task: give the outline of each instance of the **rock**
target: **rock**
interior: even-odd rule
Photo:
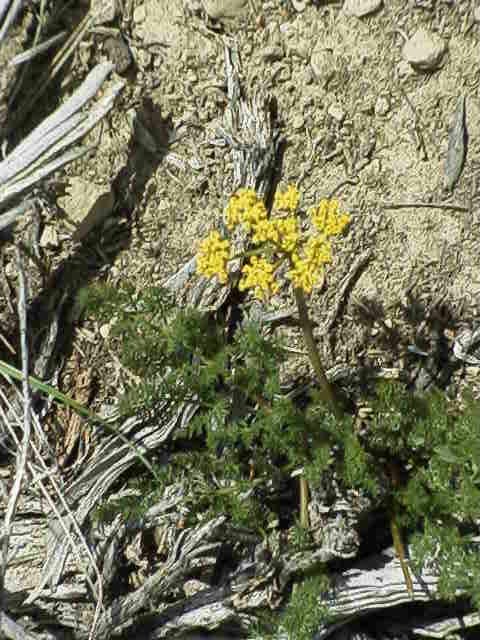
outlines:
[[[277,46],[266,46],[260,53],[262,60],[266,62],[272,62],[280,60],[283,58],[283,51],[281,47]]]
[[[345,118],[345,111],[337,104],[332,104],[328,109],[328,114],[336,121],[340,124],[342,123]]]
[[[140,5],[140,6],[135,7],[133,11],[133,21],[136,25],[137,24],[144,22],[146,18],[146,9],[144,5]]]
[[[106,186],[98,185],[92,182],[79,178],[72,178],[70,184],[67,195],[59,199],[59,204],[64,210],[70,221],[77,225],[73,235],[73,240],[77,242],[83,240],[92,229],[106,219],[112,212],[115,202],[114,196],[110,187]]]
[[[52,247],[56,248],[59,244],[58,234],[55,226],[51,225],[47,225],[44,229],[41,235],[39,243],[42,248]]]
[[[326,88],[328,82],[332,79],[335,74],[337,63],[337,59],[332,49],[326,48],[320,39],[315,46],[311,56],[310,63],[314,76],[322,87]]]
[[[299,131],[304,128],[304,119],[302,115],[298,114],[293,117],[291,125],[292,125],[292,129],[295,131]]]
[[[383,3],[382,0],[345,0],[344,7],[343,5],[344,10],[347,15],[354,16],[358,18],[368,15],[380,9]]]
[[[292,5],[296,12],[303,12],[308,5],[309,4],[309,0],[291,0]]]
[[[376,101],[374,111],[376,115],[382,117],[386,116],[390,109],[390,103],[389,99],[385,96],[379,96]]]
[[[125,73],[132,63],[132,56],[129,48],[126,42],[120,37],[108,37],[104,44],[104,50],[109,60],[115,65],[115,69],[118,74]]]
[[[113,21],[119,11],[117,0],[91,0],[91,13],[94,17],[94,24],[98,26]]]
[[[437,34],[430,32],[421,27],[404,45],[402,53],[404,58],[413,68],[423,71],[429,71],[439,67],[446,51],[446,45],[443,39]]]
[[[239,16],[244,12],[248,5],[248,0],[205,0],[204,5],[207,15],[214,20],[232,19]]]

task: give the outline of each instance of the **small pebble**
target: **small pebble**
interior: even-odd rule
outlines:
[[[374,109],[376,115],[381,117],[385,117],[390,110],[390,103],[388,98],[384,96],[379,96],[376,101]]]
[[[260,54],[262,59],[266,62],[270,62],[277,61],[282,59],[284,54],[282,48],[278,46],[267,46],[262,50]]]
[[[115,69],[118,74],[122,74],[125,73],[132,63],[132,56],[129,48],[126,42],[120,37],[108,37],[104,44],[104,50],[109,60],[115,65]]]
[[[439,67],[446,52],[446,43],[438,34],[428,31],[421,27],[404,45],[402,54],[405,60],[410,63],[413,68],[422,71],[430,71]]]
[[[335,120],[340,124],[344,121],[346,115],[344,110],[337,104],[332,104],[328,109],[328,114]]]
[[[334,75],[336,67],[336,57],[334,53],[331,49],[327,49],[323,47],[323,43],[319,41],[312,52],[310,63],[314,75],[319,83],[320,83],[324,88]]]
[[[292,121],[292,126],[293,130],[298,131],[304,128],[304,120],[302,115],[298,114],[299,115],[295,115]]]
[[[205,0],[204,5],[207,15],[214,20],[233,19],[243,14],[248,4],[247,0]]]
[[[378,10],[382,5],[382,0],[346,0],[343,7],[347,15],[353,16],[359,18],[370,14]]]
[[[134,11],[133,12],[133,22],[137,24],[142,23],[145,21],[146,17],[146,9],[144,5],[142,3],[142,5],[135,7]]]
[[[308,5],[309,4],[309,0],[291,0],[292,5],[296,12],[303,12]]]

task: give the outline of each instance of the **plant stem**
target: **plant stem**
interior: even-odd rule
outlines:
[[[408,594],[412,599],[414,594],[413,585],[410,573],[405,556],[404,546],[402,541],[400,531],[396,519],[395,514],[390,515],[390,527],[395,551],[400,563]]]
[[[403,544],[401,533],[397,521],[396,510],[393,503],[390,516],[390,528],[395,551],[400,563],[407,591],[410,597],[413,598],[413,585],[410,573],[406,559],[405,548]],[[392,461],[387,464],[387,469],[390,476],[393,488],[398,491],[400,486],[400,475],[398,466]]]
[[[295,288],[294,291],[301,326],[310,361],[316,374],[324,398],[332,410],[336,418],[341,418],[343,415],[343,411],[339,402],[335,395],[333,388],[326,377],[321,361],[315,341],[304,294],[300,288]]]
[[[295,288],[294,291],[299,317],[305,343],[310,361],[316,374],[324,398],[332,410],[336,418],[341,418],[343,415],[343,411],[331,385],[326,377],[316,345],[311,323],[304,294],[300,288]],[[309,528],[308,502],[309,493],[307,481],[304,476],[299,477],[300,487],[300,522],[303,527]]]
[[[300,476],[299,480],[300,492],[300,523],[303,528],[308,529],[310,525],[308,509],[309,493],[308,485],[307,481],[304,476]]]

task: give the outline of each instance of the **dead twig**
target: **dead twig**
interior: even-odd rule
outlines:
[[[397,203],[389,202],[382,202],[379,206],[388,209],[416,208],[438,209],[449,210],[464,212],[469,212],[470,208],[462,205],[454,204],[432,203],[410,202]]]
[[[2,561],[0,569],[0,608],[4,609],[5,594],[4,589],[4,583],[9,557],[9,545],[12,526],[22,486],[26,473],[27,460],[31,431],[31,398],[29,382],[29,370],[27,336],[27,318],[26,303],[27,295],[26,291],[27,285],[20,250],[16,246],[17,267],[19,278],[18,314],[19,315],[22,373],[23,411],[23,435],[17,459],[15,478],[10,494],[4,521],[2,539]]]

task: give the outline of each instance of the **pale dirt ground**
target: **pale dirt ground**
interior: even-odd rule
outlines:
[[[94,275],[116,284],[125,278],[139,287],[162,283],[196,253],[200,239],[219,222],[232,189],[232,164],[224,149],[209,144],[226,106],[223,38],[238,45],[242,61],[244,94],[253,97],[258,87],[266,87],[276,99],[284,152],[276,177],[280,186],[299,184],[305,209],[335,190],[342,206],[354,218],[347,234],[336,243],[334,263],[327,271],[325,285],[311,296],[312,315],[320,328],[353,261],[366,249],[372,253],[369,261],[352,280],[329,336],[317,331],[327,366],[342,363],[416,369],[420,359],[407,353],[407,345],[416,344],[427,351],[434,346],[432,328],[440,334],[476,320],[480,290],[478,254],[479,195],[477,185],[480,118],[479,93],[479,25],[473,22],[473,5],[469,2],[389,2],[374,14],[361,19],[346,15],[340,4],[319,2],[298,13],[287,2],[250,0],[242,14],[222,24],[185,11],[181,0],[149,0],[127,3],[124,17],[111,25],[128,40],[135,62],[124,75],[126,85],[109,118],[89,139],[98,143],[93,155],[68,167],[64,175],[50,184],[44,220],[58,229],[58,245],[44,248],[42,258],[49,274],[71,253],[71,229],[63,220],[64,209],[81,209],[82,203],[67,199],[80,179],[114,191],[115,203],[112,216],[92,234],[81,258],[111,266],[97,268]],[[100,391],[90,393],[90,400],[97,408],[105,398],[117,395],[125,377],[114,358],[104,350],[99,326],[89,320],[77,329],[72,350],[58,384],[75,396],[74,372],[88,370]],[[452,195],[442,190],[449,127],[459,96],[466,95],[466,118],[469,140],[466,164]],[[421,26],[439,34],[449,47],[440,69],[428,74],[415,72],[401,57],[405,34],[408,38]],[[104,58],[107,33],[89,34],[59,86],[60,95],[67,95],[93,65]],[[179,126],[185,136],[168,150],[199,167],[182,169],[164,160],[164,152],[149,153],[134,134],[129,115],[133,111],[160,145]],[[452,203],[465,207],[465,211],[435,208],[386,209],[381,203]],[[32,117],[35,125],[56,100],[53,90]],[[478,369],[468,367],[457,372],[457,378],[475,384]],[[270,303],[276,308],[292,305],[287,289]],[[297,373],[306,372],[307,363],[300,355],[291,365]],[[33,276],[33,296],[42,291],[42,277]],[[291,346],[301,348],[296,331],[287,333]],[[311,61],[324,67],[313,74]],[[9,286],[14,288],[14,272],[10,270]]]

